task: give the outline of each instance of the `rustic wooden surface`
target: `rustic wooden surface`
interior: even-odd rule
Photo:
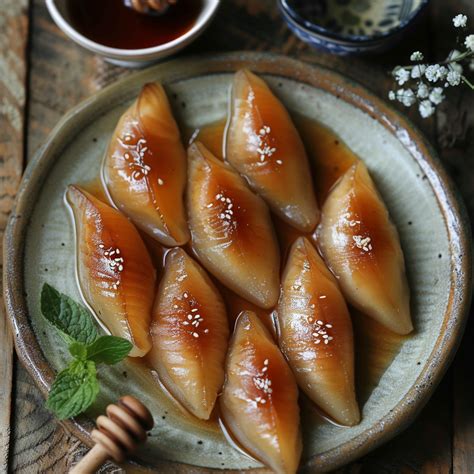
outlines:
[[[0,237],[24,161],[30,160],[51,129],[67,110],[92,93],[130,72],[110,65],[76,46],[64,37],[49,18],[43,0],[24,0],[0,0]],[[377,56],[358,58],[340,58],[314,51],[291,35],[280,19],[274,0],[224,0],[214,23],[204,36],[182,54],[243,49],[278,52],[331,67],[362,83],[381,96],[385,96],[391,85],[387,72],[395,65],[404,62],[413,50],[422,50],[430,58],[442,59],[447,54],[453,33],[450,18],[461,11],[469,16],[474,27],[474,3],[470,0],[434,0],[420,25],[392,52]],[[417,420],[406,432],[384,446],[340,471],[344,473],[474,473],[474,385],[472,373],[472,362],[474,355],[474,326],[470,324],[454,364]],[[0,330],[1,364],[0,377],[0,473],[8,470],[21,473],[46,472],[64,472],[85,453],[85,447],[63,430],[43,407],[43,399],[20,363],[15,363],[9,459],[7,467],[8,437],[4,423],[8,420],[10,403],[8,350],[9,338]],[[414,113],[408,113],[437,148],[444,163],[462,192],[472,220],[474,216],[474,95],[463,88],[453,92],[434,118],[423,121]],[[110,464],[104,471],[122,472]]]
[[[5,0],[2,5],[2,11],[0,15],[0,242],[2,241],[7,218],[13,204],[14,197],[22,175],[24,154],[25,109],[26,97],[27,32],[29,19],[26,0]],[[13,345],[11,333],[4,329],[6,322],[3,301],[0,299],[0,346],[2,354],[0,364],[0,466],[8,464],[8,459],[10,447],[10,424],[12,400]],[[0,274],[2,270],[3,250],[0,243]],[[2,291],[2,284],[0,280],[0,294]]]

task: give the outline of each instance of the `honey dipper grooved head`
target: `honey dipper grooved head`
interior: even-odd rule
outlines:
[[[138,400],[131,396],[125,396],[119,399],[118,404],[112,404],[108,406],[106,410],[107,416],[99,416],[96,421],[97,429],[92,430],[91,437],[96,443],[101,445],[116,462],[124,462],[126,455],[134,452],[138,444],[146,440],[146,432],[153,427],[153,419],[151,414],[147,408]]]

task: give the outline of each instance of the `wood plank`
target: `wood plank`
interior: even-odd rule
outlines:
[[[440,156],[464,198],[471,221],[474,222],[474,162],[471,158],[474,154],[474,94],[466,85],[448,91],[448,99],[442,104],[437,115],[437,143]],[[452,447],[453,453],[452,468],[454,474],[470,473],[474,468],[474,384],[472,376],[472,360],[474,360],[474,321],[471,317],[459,351],[453,364],[452,372],[453,376],[453,432]],[[445,2],[437,9],[433,9],[433,28],[436,32],[435,45],[438,60],[444,59],[453,47],[457,31],[453,27],[451,19],[457,14],[464,13],[469,17],[469,33],[473,33],[474,21],[474,3],[470,0],[457,0],[450,2]]]
[[[17,187],[20,181],[23,168],[24,122],[26,75],[26,54],[28,31],[28,19],[27,0],[3,0],[0,15],[0,199],[0,273],[2,272],[3,250],[3,236],[8,216],[12,207]],[[0,300],[0,381],[0,471],[6,472],[8,463],[10,444],[10,424],[12,400],[13,345],[11,333],[7,324],[3,301]],[[0,295],[2,292],[2,282],[0,282]]]

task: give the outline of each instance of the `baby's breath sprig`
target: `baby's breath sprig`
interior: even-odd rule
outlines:
[[[429,64],[425,63],[424,55],[419,51],[413,52],[410,57],[412,64],[404,66],[396,66],[391,73],[398,85],[403,87],[397,90],[390,90],[388,96],[390,100],[399,102],[408,108],[417,102],[420,115],[424,118],[431,116],[438,105],[442,103],[445,98],[445,89],[463,84],[474,90],[474,84],[465,76],[464,67],[474,72],[474,34],[466,35],[467,23],[467,15],[459,14],[452,19],[455,28],[461,29],[463,34],[461,39],[458,34],[458,42],[462,50],[453,49],[445,60],[439,63]]]

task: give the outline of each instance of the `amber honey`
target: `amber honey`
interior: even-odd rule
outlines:
[[[203,0],[182,0],[173,5],[162,15],[149,15],[141,14],[125,6],[123,0],[67,0],[67,10],[71,24],[80,33],[91,40],[105,46],[122,49],[139,49],[148,48],[164,44],[179,38],[192,28],[203,8]]]

